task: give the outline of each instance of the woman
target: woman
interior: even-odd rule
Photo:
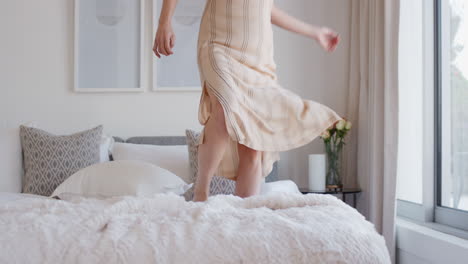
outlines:
[[[279,159],[279,152],[299,147],[308,143],[341,118],[334,111],[323,105],[309,100],[305,100],[278,85],[275,72],[276,66],[273,59],[273,45],[272,24],[315,40],[328,52],[334,51],[339,41],[338,35],[330,29],[313,26],[297,20],[273,5],[273,0],[207,0],[200,27],[198,42],[198,65],[203,89],[199,109],[199,121],[204,127],[199,140],[199,169],[195,186],[194,201],[205,201],[209,195],[210,180],[214,174],[223,177],[236,180],[236,195],[246,197],[258,194],[262,180],[271,172],[273,163]],[[168,56],[172,54],[176,39],[171,25],[171,21],[178,0],[164,0],[153,50],[158,59],[163,55]]]

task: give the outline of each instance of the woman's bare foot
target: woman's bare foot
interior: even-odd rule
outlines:
[[[195,192],[194,195],[193,201],[196,202],[203,202],[207,200],[208,198],[208,194],[205,192]]]

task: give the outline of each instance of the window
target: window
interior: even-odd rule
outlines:
[[[400,25],[399,48],[399,147],[398,164],[397,173],[398,177],[397,182],[397,195],[398,199],[420,204],[422,203],[422,150],[423,139],[421,132],[423,128],[423,18],[423,0],[400,1]]]
[[[433,87],[428,89],[431,85],[426,83],[426,51],[432,48],[427,45],[424,20],[429,12],[425,12],[426,0],[400,1],[399,56],[399,146],[397,174],[397,200],[398,215],[416,219],[422,221],[426,220],[424,205],[424,175],[427,175],[424,164],[424,156],[427,146],[427,134],[421,133],[427,125],[423,122],[426,111],[424,111],[425,103],[431,99],[425,99],[424,94],[433,93]]]
[[[400,24],[399,67],[400,79],[400,116],[398,172],[397,193],[397,214],[431,225],[449,226],[468,231],[468,0],[417,0],[415,1],[401,1]]]
[[[468,230],[468,0],[438,0],[436,4],[437,27],[436,42],[436,66],[437,70],[436,95],[436,179],[437,204],[435,220],[439,222]],[[463,218],[465,223],[460,222]]]

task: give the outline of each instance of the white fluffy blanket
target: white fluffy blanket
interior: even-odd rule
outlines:
[[[321,195],[272,194],[244,199],[232,196],[214,196],[204,203],[187,202],[181,197],[163,194],[148,198],[123,197],[103,200],[76,198],[65,201],[29,198],[0,205],[0,263],[353,263],[366,264],[391,263],[383,238],[376,232],[374,226],[355,210],[333,196]]]

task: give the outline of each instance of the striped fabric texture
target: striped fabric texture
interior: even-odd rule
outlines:
[[[200,27],[198,42],[198,63],[203,90],[201,96],[198,117],[201,124],[205,125],[210,115],[210,96],[215,96],[224,108],[227,129],[230,137],[230,143],[216,174],[229,179],[236,179],[239,160],[236,144],[242,144],[248,147],[262,152],[262,174],[265,178],[272,170],[273,163],[279,159],[279,152],[296,148],[309,143],[335,122],[341,119],[339,115],[325,105],[309,100],[304,100],[296,94],[278,85],[276,73],[276,65],[273,58],[273,35],[271,21],[271,12],[274,0],[207,0]],[[202,131],[198,144],[204,144],[204,131]]]

